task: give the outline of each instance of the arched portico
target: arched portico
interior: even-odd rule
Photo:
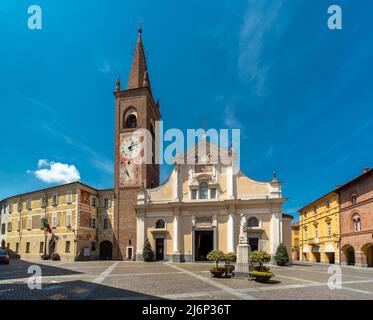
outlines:
[[[361,252],[362,251],[368,267],[373,267],[373,243],[367,243],[361,248]]]
[[[354,248],[350,245],[346,245],[342,247],[343,257],[345,264],[350,265],[355,265],[355,252]]]

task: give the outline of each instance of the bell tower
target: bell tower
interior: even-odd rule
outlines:
[[[136,252],[136,216],[134,207],[137,203],[137,194],[141,189],[159,186],[159,164],[155,163],[155,122],[160,120],[159,104],[155,102],[152,94],[144,49],[142,41],[142,31],[139,27],[137,41],[128,82],[126,89],[122,91],[119,78],[116,83],[115,98],[115,128],[114,151],[114,190],[115,194],[114,219],[114,236],[113,257],[122,260],[133,260]],[[143,161],[148,153],[147,161]]]

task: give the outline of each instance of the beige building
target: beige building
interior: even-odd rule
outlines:
[[[113,190],[97,190],[79,182],[67,184],[10,197],[2,201],[3,213],[7,215],[5,228],[6,232],[2,246],[6,246],[13,256],[29,259],[38,259],[45,253],[49,254],[52,235],[56,238],[54,252],[58,254],[62,260],[87,259],[96,259],[100,257],[106,259],[111,259],[112,255],[113,231],[112,232],[113,210],[112,206],[113,200]],[[47,218],[52,232],[47,234],[42,227],[42,218]]]
[[[244,224],[249,228],[249,240],[252,250],[264,250],[274,255],[278,246],[282,241],[286,244],[290,256],[291,250],[291,216],[282,215],[282,205],[285,201],[281,189],[281,183],[274,177],[272,181],[263,182],[250,179],[242,171],[236,170],[234,162],[219,157],[219,161],[214,162],[210,159],[218,153],[217,147],[203,139],[197,146],[197,150],[208,150],[205,157],[199,156],[197,152],[189,151],[176,157],[174,167],[168,179],[160,187],[145,189],[138,194],[138,203],[136,207],[137,225],[137,250],[136,255],[138,260],[142,260],[142,250],[145,240],[149,239],[157,260],[184,261],[201,261],[206,260],[206,256],[212,249],[219,249],[225,252],[235,252],[239,241],[240,226]],[[195,164],[182,164],[191,157],[196,159]]]

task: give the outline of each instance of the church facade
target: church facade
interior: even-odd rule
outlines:
[[[272,181],[265,182],[252,180],[240,171],[236,172],[235,164],[233,156],[231,161],[211,161],[212,158],[221,159],[221,157],[212,157],[213,153],[222,151],[217,146],[213,145],[202,138],[196,149],[208,151],[202,153],[208,156],[200,156],[196,150],[191,151],[195,158],[195,164],[189,164],[181,160],[190,158],[189,153],[176,156],[174,167],[168,179],[159,187],[145,189],[139,192],[136,209],[137,223],[137,260],[142,260],[142,248],[145,241],[149,240],[155,252],[155,259],[177,262],[186,262],[205,261],[208,253],[212,250],[217,249],[227,252],[235,252],[239,241],[240,228],[245,225],[251,250],[263,250],[274,256],[278,245],[283,242],[291,253],[291,216],[282,214],[282,205],[285,200],[282,195],[281,184],[274,175]]]

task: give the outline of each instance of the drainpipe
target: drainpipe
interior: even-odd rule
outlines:
[[[44,237],[45,235],[44,241],[45,239],[44,244],[44,255],[47,255],[47,233],[44,228]],[[46,193],[43,196],[45,197],[44,212],[44,218],[47,219],[47,203],[48,201]]]
[[[341,245],[341,233],[342,235],[341,228],[341,208],[340,195],[338,192],[338,206],[339,222],[339,237],[338,241],[339,245],[339,265],[341,265],[342,252]]]

